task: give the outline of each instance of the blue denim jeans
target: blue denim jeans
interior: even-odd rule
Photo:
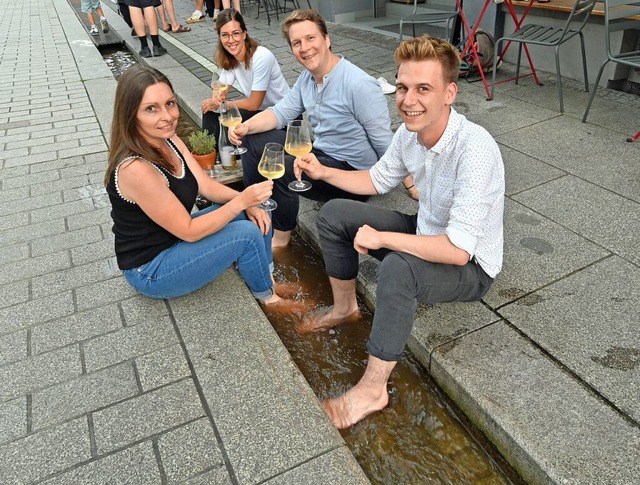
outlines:
[[[149,262],[136,268],[123,271],[124,277],[141,294],[155,299],[171,298],[185,295],[199,289],[212,281],[234,263],[255,298],[260,300],[265,299],[272,295],[272,286],[271,273],[273,269],[271,245],[272,231],[263,236],[258,228],[243,212],[218,231],[195,242],[181,241],[162,252]],[[213,205],[195,213],[192,217],[197,217],[220,208],[218,204]]]

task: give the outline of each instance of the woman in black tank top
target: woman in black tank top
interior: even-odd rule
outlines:
[[[126,279],[137,291],[152,298],[172,298],[190,293],[209,283],[234,263],[255,298],[264,304],[275,304],[284,301],[273,291],[271,243],[271,224],[268,214],[256,206],[271,195],[273,183],[269,181],[256,184],[238,192],[210,178],[199,166],[175,131],[179,115],[176,99],[170,81],[156,69],[134,65],[120,78],[116,92],[108,166],[105,178],[105,184],[111,203],[116,257]],[[191,215],[198,193],[215,204]]]

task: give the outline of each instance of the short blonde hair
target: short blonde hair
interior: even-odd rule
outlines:
[[[403,63],[412,61],[435,60],[439,61],[442,65],[444,81],[456,83],[457,81],[460,69],[460,64],[461,60],[459,51],[447,41],[426,35],[406,40],[401,43],[396,50],[394,56],[395,63],[399,66]]]
[[[305,21],[309,21],[317,25],[324,38],[328,36],[328,32],[325,20],[323,18],[319,13],[319,12],[313,9],[299,9],[295,10],[284,19],[281,25],[281,30],[284,37],[291,47],[291,43],[289,35],[289,30],[293,24]]]

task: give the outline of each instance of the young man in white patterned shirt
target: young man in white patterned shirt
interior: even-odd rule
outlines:
[[[381,410],[388,404],[387,381],[395,365],[401,358],[412,329],[417,304],[478,300],[486,294],[502,264],[503,240],[504,167],[498,145],[485,129],[469,121],[452,108],[456,95],[460,60],[458,51],[446,41],[427,36],[403,41],[394,54],[398,66],[396,104],[404,123],[397,131],[388,150],[371,169],[348,172],[323,166],[311,154],[295,160],[296,177],[303,171],[312,179],[321,179],[350,192],[370,195],[387,193],[412,174],[419,196],[418,214],[410,215],[378,208],[362,202],[338,199],[327,202],[318,214],[317,225],[327,272],[332,288],[334,304],[328,312],[310,317],[299,326],[300,331],[317,331],[359,319],[355,280],[358,272],[358,253],[371,255],[382,261],[378,272],[374,321],[367,345],[369,359],[364,375],[356,385],[341,396],[325,401],[324,408],[338,429],[349,427],[375,411]]]

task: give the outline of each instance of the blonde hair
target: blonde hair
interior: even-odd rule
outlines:
[[[304,21],[309,21],[317,25],[324,38],[328,36],[328,32],[325,20],[322,17],[317,10],[311,9],[299,9],[294,11],[285,18],[281,25],[281,30],[284,37],[291,47],[291,43],[289,35],[289,31],[292,25]]]
[[[447,41],[438,38],[432,37],[427,34],[419,37],[406,40],[401,43],[396,50],[394,56],[394,60],[398,66],[403,63],[412,61],[435,60],[439,61],[442,66],[444,80],[448,83],[453,83],[457,82],[460,69],[460,55],[457,49]]]

